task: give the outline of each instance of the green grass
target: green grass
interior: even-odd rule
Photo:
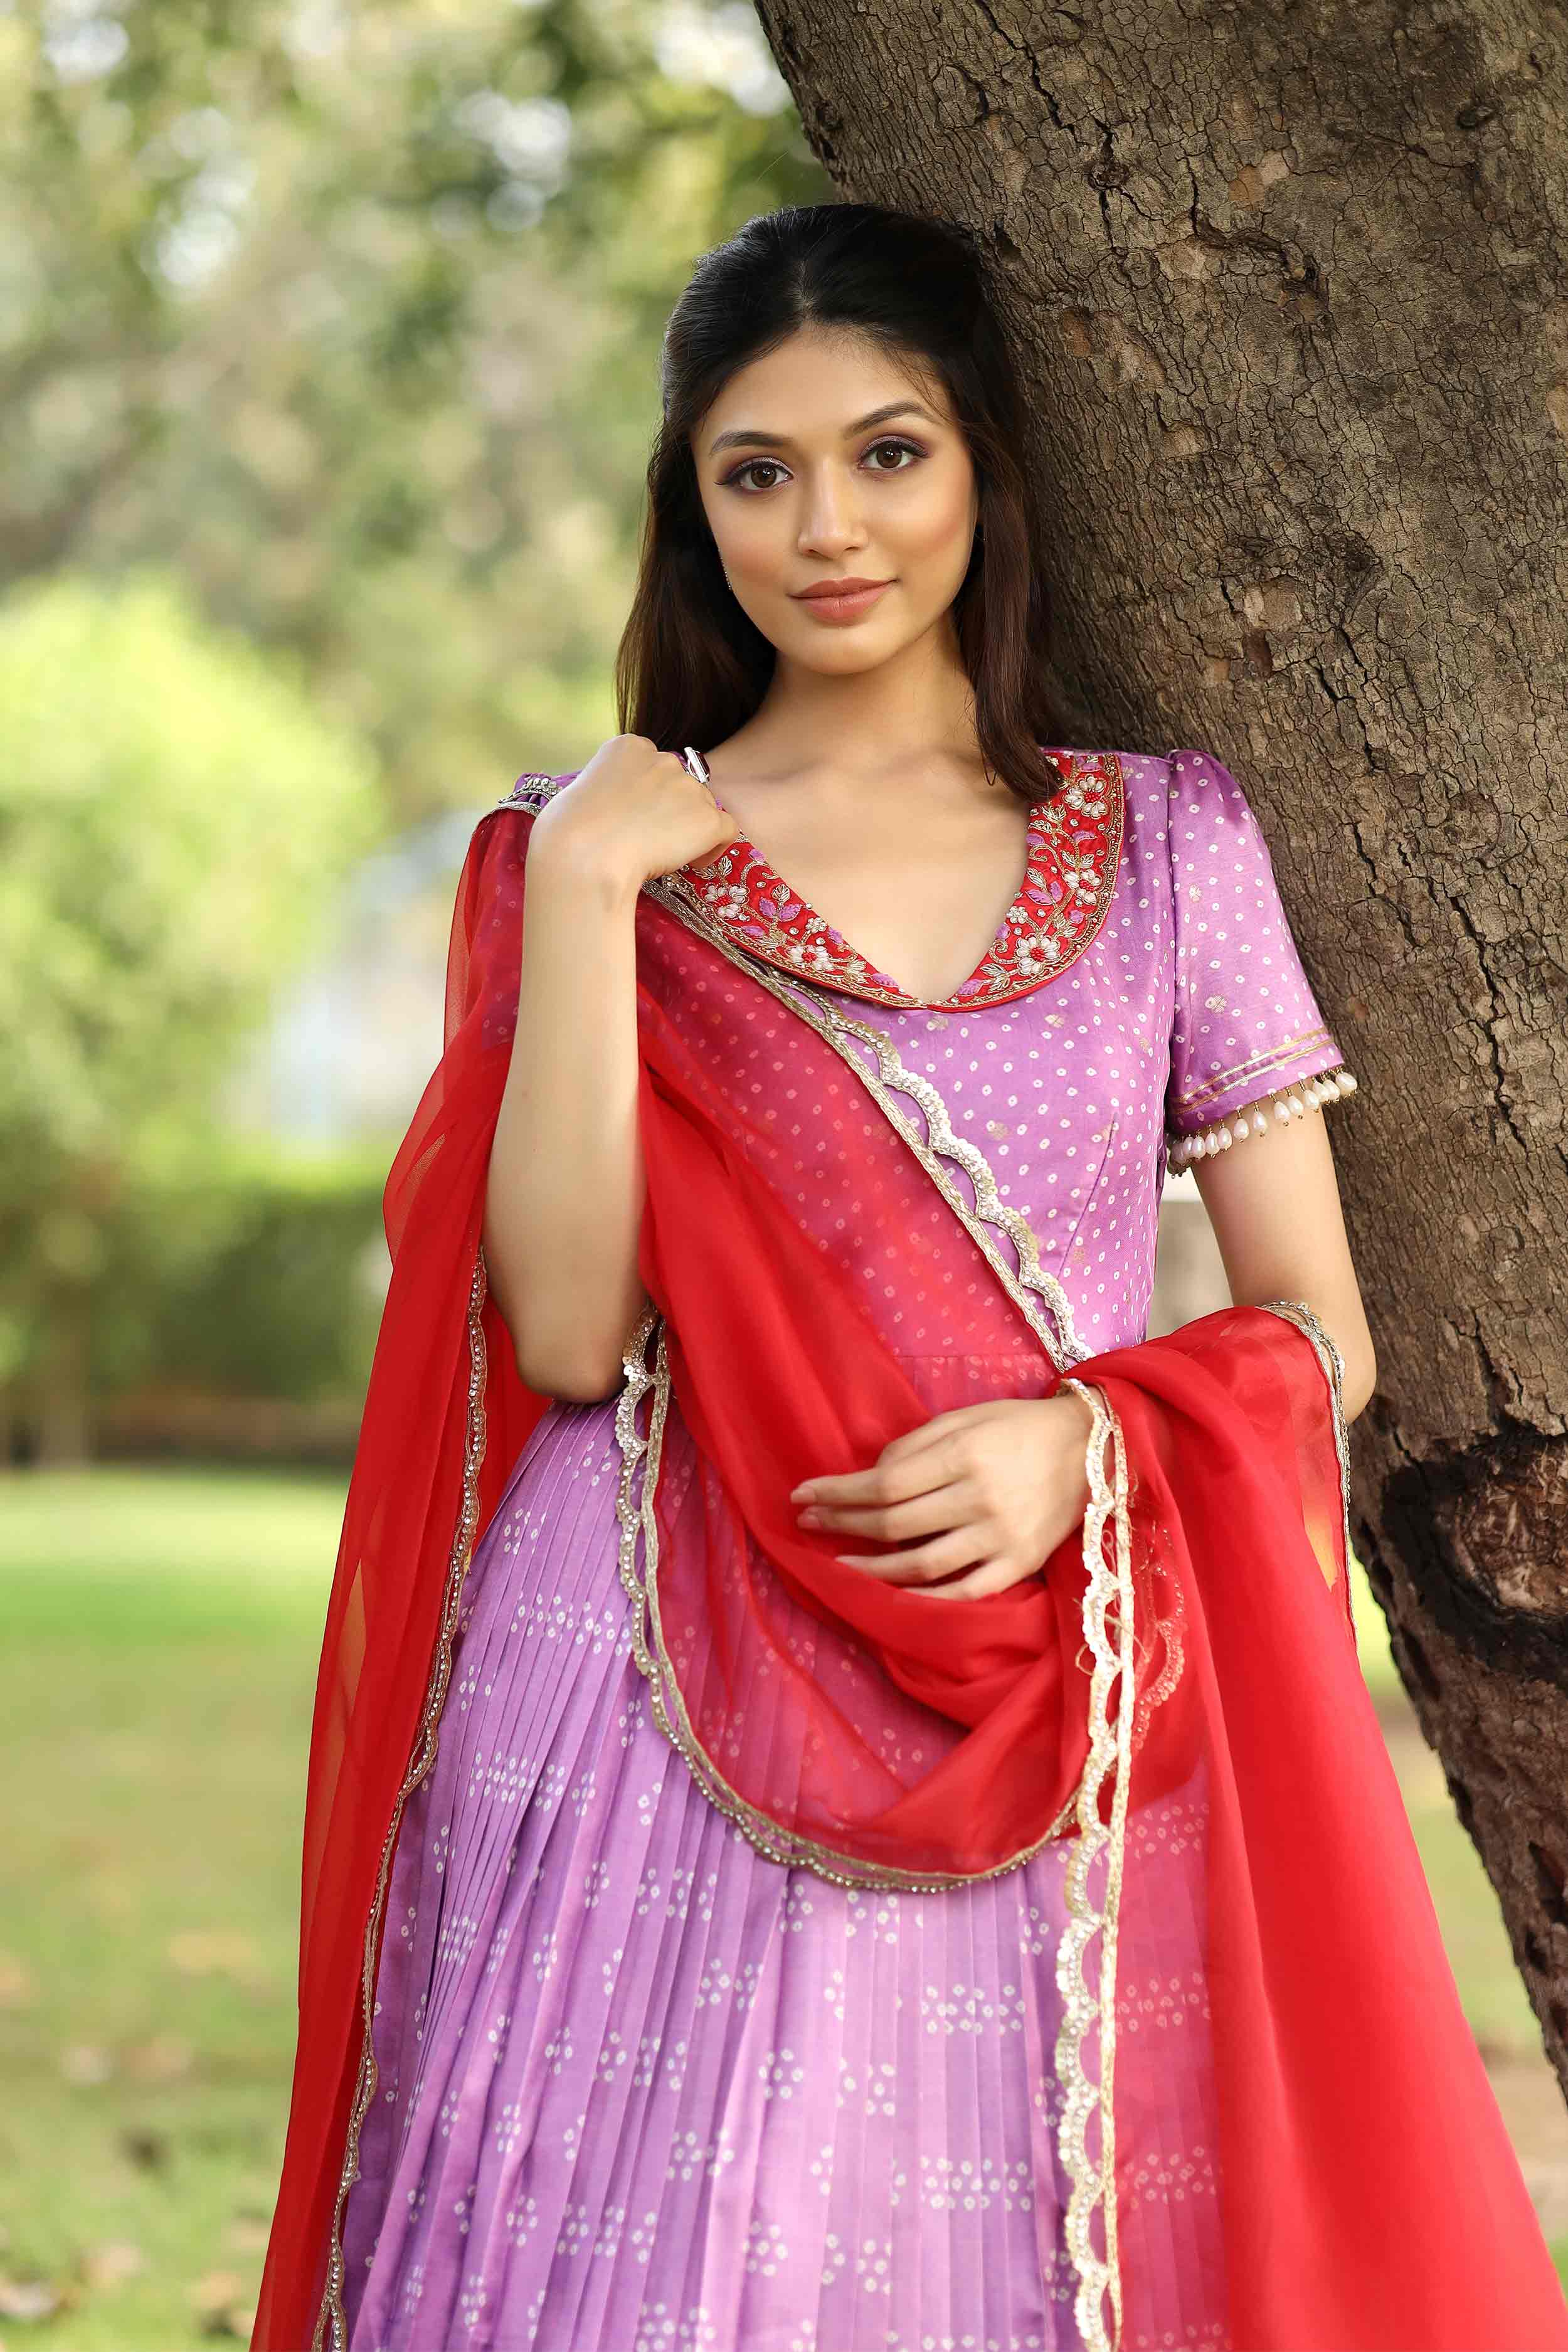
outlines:
[[[276,2181],[292,2043],[299,1822],[316,1654],[342,1500],[340,1480],[245,1474],[104,1470],[0,1479],[0,1622],[5,1635],[9,1797],[0,1838],[0,2062],[9,2093],[0,2120],[0,2279],[46,2278],[68,2301],[47,2327],[0,2320],[5,2352],[34,2340],[58,2352],[191,2352],[247,2329]],[[1362,1583],[1355,1598],[1369,1683],[1379,1700],[1467,2008],[1489,2054],[1513,2053],[1545,2165],[1568,2152],[1568,2125],[1549,2079],[1542,2097],[1540,2036],[1510,1958],[1494,1896],[1452,1812],[1436,1763],[1409,1727],[1375,1603]]]
[[[0,1616],[6,1636],[11,1796],[0,1853],[1,2053],[9,2094],[0,2121],[0,2273],[44,2276],[80,2296],[46,2333],[52,2352],[173,2352],[215,2340],[198,2331],[206,2309],[229,2307],[235,2329],[254,2295],[276,2179],[292,2041],[299,1825],[315,1657],[342,1502],[339,1480],[108,1471],[0,1482]],[[131,2265],[132,2248],[142,2265],[112,2285],[89,2280]],[[0,2325],[7,2352],[19,2331]]]

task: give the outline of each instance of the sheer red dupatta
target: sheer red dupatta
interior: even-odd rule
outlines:
[[[843,1003],[770,972],[710,930],[660,883],[638,901],[641,1117],[648,1192],[640,1270],[656,1308],[630,1346],[622,1401],[621,1570],[658,1719],[712,1801],[763,1850],[850,1884],[931,1889],[1010,1869],[1064,1838],[1070,1919],[1058,1969],[1067,2000],[1054,2063],[1068,2094],[1061,2127],[1079,2333],[1088,2346],[1131,2345],[1156,2317],[1120,2258],[1118,2216],[1136,2157],[1116,2099],[1116,1940],[1131,1824],[1169,1790],[1204,1785],[1204,1958],[1212,2017],[1230,2338],[1240,2352],[1517,2352],[1568,2346],[1563,2303],[1458,2001],[1350,1633],[1337,1366],[1305,1309],[1230,1308],[1164,1339],[1082,1360],[1063,1345],[1054,1289],[979,1167],[958,1168],[937,1100]],[[282,2183],[253,2345],[275,2352],[336,2338],[342,2313],[337,2220],[372,2083],[363,2037],[400,1802],[433,1754],[463,1566],[543,1402],[521,1386],[477,1265],[484,1178],[515,1006],[528,809],[485,820],[465,866],[452,943],[447,1051],[392,1171],[385,1207],[395,1264],[327,1622],[307,1790],[299,2053]],[[804,1475],[861,1465],[930,1414],[916,1369],[945,1318],[976,1356],[1033,1363],[1026,1394],[1074,1379],[1095,1408],[1086,1523],[1033,1580],[978,1602],[885,1585],[833,1561],[837,1538],[799,1530],[787,1496]]]

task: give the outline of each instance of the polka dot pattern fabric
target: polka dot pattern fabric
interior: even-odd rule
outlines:
[[[1167,824],[1174,948],[1174,982],[1167,1122],[1174,1134],[1187,1134],[1260,1097],[1335,1066],[1342,1059],[1306,977],[1282,905],[1262,830],[1236,778],[1218,761],[1198,751],[1173,752],[1168,764]]]
[[[408,1801],[393,1864],[373,2031],[379,2076],[343,2230],[351,2352],[1046,2352],[1078,2347],[1053,2056],[1062,2012],[1055,1969],[1067,1916],[1060,1845],[1005,1875],[933,1895],[848,1889],[766,1860],[705,1800],[647,1708],[617,1565],[616,1402],[552,1405],[531,1433],[469,1570],[435,1769]],[[976,1145],[1062,1287],[1084,1353],[1145,1334],[1168,1134],[1340,1062],[1291,941],[1260,831],[1232,776],[1204,753],[1119,757],[1126,820],[1113,895],[1092,944],[1054,980],[982,1009],[852,1003],[940,1092],[956,1134]],[[1204,1790],[1195,1781],[1131,1820],[1118,1968],[1118,2084],[1140,2160],[1121,2189],[1121,2260],[1147,2283],[1160,2325],[1129,2335],[1124,2352],[1221,2352],[1226,2337],[1202,1932]],[[980,1320],[924,1322],[908,1343],[933,1412],[989,1394],[1037,1392],[1038,1363],[999,1354]],[[788,1091],[790,1020],[780,1016],[773,1083]],[[690,1474],[677,1418],[667,1434],[671,1475]]]

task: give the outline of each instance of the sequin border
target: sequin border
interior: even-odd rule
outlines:
[[[616,1411],[622,1465],[617,1497],[620,1577],[633,1602],[633,1655],[647,1684],[655,1722],[686,1763],[704,1796],[770,1861],[805,1867],[834,1884],[931,1893],[1007,1874],[1078,1824],[1063,1882],[1069,1923],[1057,1951],[1057,1981],[1065,2004],[1054,2059],[1066,2095],[1058,2147],[1071,2185],[1064,2230],[1078,2278],[1074,2311],[1085,2352],[1115,2352],[1121,2341],[1121,2298],[1117,2231],[1113,2086],[1117,1943],[1131,1773],[1136,1656],[1125,1451],[1120,1420],[1101,1389],[1069,1379],[1062,1382],[1085,1397],[1092,1415],[1085,1458],[1091,1499],[1084,1517],[1082,1626],[1090,1657],[1088,1755],[1079,1786],[1039,1841],[986,1872],[924,1875],[857,1859],[787,1831],[739,1796],[696,1738],[664,1641],[658,1600],[658,1544],[655,1501],[670,1386],[663,1318],[652,1308],[642,1317],[623,1358],[626,1383]],[[1098,1903],[1089,1888],[1089,1873],[1102,1851],[1106,1853],[1105,1888]],[[1090,1990],[1083,1963],[1097,1935],[1100,1941],[1098,1985]],[[1085,2044],[1099,2028],[1100,2080],[1089,2075]],[[1110,1824],[1100,1820],[1101,1790],[1114,1770]],[[1115,1568],[1105,1565],[1106,1517],[1113,1517]],[[652,1390],[647,1437],[637,1429],[637,1413]],[[1102,1453],[1108,1434],[1112,1442],[1113,1481],[1106,1480]],[[1094,2249],[1093,2217],[1101,2212],[1105,2253]],[[1099,2118],[1099,2157],[1089,2148],[1089,2124]],[[647,1340],[658,1328],[653,1370],[646,1363]],[[645,1564],[639,1577],[636,1553],[640,1536]]]
[[[968,1231],[1058,1370],[1093,1352],[1076,1331],[1070,1302],[1060,1283],[1040,1265],[1037,1242],[1026,1219],[1003,1201],[990,1164],[976,1146],[956,1135],[941,1092],[929,1079],[907,1068],[891,1040],[872,1024],[861,1023],[799,976],[780,977],[656,879],[644,885],[645,891],[816,1030],[852,1071],[914,1154],[954,1214]],[[955,1161],[967,1171],[975,1189],[976,1207],[972,1213],[940,1161],[942,1156]],[[999,1226],[1012,1242],[1020,1264],[1016,1277],[985,1227]],[[891,1097],[894,1091],[906,1095],[920,1107],[928,1126],[925,1139]],[[877,1059],[877,1072],[869,1071],[849,1038],[869,1045]],[[1039,1303],[1043,1300],[1051,1321],[1044,1320]]]
[[[1055,2058],[1068,2097],[1059,2145],[1070,2182],[1068,2242],[1079,2280],[1075,2306],[1086,2352],[1114,2352],[1121,2340],[1121,2293],[1117,2255],[1112,2084],[1106,2053],[1114,2053],[1115,1937],[1125,1853],[1125,1822],[1134,1719],[1136,1635],[1124,1447],[1118,1418],[1102,1391],[1063,1381],[1084,1392],[1096,1416],[1085,1465],[1095,1504],[1085,1518],[1083,1629],[1089,1655],[1091,1745],[1079,1790],[1071,1804],[1081,1824],[1088,1810],[1107,1853],[1106,1892],[1098,1909],[1087,1888],[1094,1852],[1076,1853],[1065,1890],[1074,1933],[1069,1957],[1058,1962],[1074,1980],[1062,1988],[1071,2005]],[[1003,1202],[989,1163],[976,1147],[956,1137],[938,1088],[907,1067],[883,1031],[856,1020],[797,974],[779,978],[656,877],[644,888],[815,1028],[858,1076],[980,1247],[1007,1294],[1024,1314],[1058,1370],[1091,1353],[1076,1333],[1066,1292],[1042,1268],[1028,1223]],[[1097,2011],[1081,1973],[1084,1956],[1096,1933],[1101,1935],[1099,2011],[1101,2058],[1100,2084],[1090,2083],[1082,2053]],[[936,1155],[958,1160],[975,1186],[976,1212],[970,1213]],[[916,1101],[928,1121],[925,1139],[893,1102],[889,1086]],[[1020,1276],[1014,1276],[982,1221],[1006,1231],[1019,1257]],[[1099,1822],[1100,1792],[1112,1758],[1117,1774],[1109,1830]],[[663,1727],[691,1765],[694,1750],[709,1774],[715,1770],[687,1726],[686,1741],[671,1730],[667,1714]],[[1104,1567],[1103,1528],[1106,1512],[1114,1513],[1117,1564],[1114,1575]],[[1114,1432],[1114,1486],[1107,1496],[1100,1450],[1107,1428]],[[1120,1654],[1110,1651],[1106,1610],[1114,1591],[1121,1639]],[[1101,2141],[1098,2164],[1087,2149],[1088,2121],[1100,2116]],[[873,1047],[879,1067],[874,1076],[847,1039],[852,1035]],[[1091,2221],[1101,2209],[1107,2253],[1094,2252]],[[1164,1697],[1183,1669],[1179,1643],[1162,1689]],[[1058,1331],[1047,1328],[1031,1290],[1048,1299]],[[657,1552],[647,1576],[657,1604]],[[627,1378],[645,1377],[628,1350]],[[1118,1699],[1114,1729],[1108,1714],[1114,1685]],[[1109,2332],[1103,2310],[1108,2294],[1112,2315]],[[671,1671],[660,1646],[660,1671]]]
[[[1077,2309],[1086,2352],[1114,2352],[1121,2337],[1121,2293],[1117,2256],[1112,2085],[1106,2053],[1114,2053],[1115,1939],[1125,1853],[1125,1825],[1134,1717],[1136,1636],[1124,1448],[1118,1417],[1100,1391],[1065,1380],[1086,1396],[1095,1418],[1085,1461],[1093,1504],[1085,1517],[1083,1629],[1089,1655],[1091,1746],[1079,1788],[1042,1841],[1000,1867],[1016,1869],[1076,1818],[1091,1816],[1096,1843],[1069,1864],[1065,1891],[1074,1934],[1063,1989],[1070,2005],[1055,2059],[1068,2094],[1060,2148],[1070,2179],[1068,2246],[1078,2273]],[[955,1136],[939,1089],[906,1066],[885,1034],[831,1005],[797,976],[777,977],[656,878],[644,888],[822,1034],[868,1089],[973,1237],[1058,1370],[1090,1353],[1076,1333],[1065,1292],[1039,1265],[1037,1244],[1026,1222],[1003,1202],[989,1164],[978,1149]],[[655,1717],[709,1798],[770,1859],[798,1864],[843,1884],[934,1888],[951,1881],[922,1881],[865,1863],[847,1880],[830,1865],[854,1861],[784,1832],[731,1790],[691,1730],[662,1638],[657,1600],[658,1549],[652,1506],[668,1385],[662,1331],[652,1375],[644,1361],[648,1335],[660,1318],[651,1310],[637,1326],[622,1363],[626,1384],[616,1416],[622,1452],[622,1577],[640,1612],[634,1622],[634,1654],[648,1680]],[[964,1166],[975,1187],[976,1213],[970,1213],[936,1156],[941,1150]],[[1098,2002],[1083,1980],[1083,1958],[1095,1935],[1102,1936]],[[1101,1847],[1108,1847],[1105,1895],[1098,1907],[1088,1889],[1088,1869]],[[1001,1226],[1014,1242],[1022,1272],[1010,1269],[981,1220]],[[926,1139],[893,1102],[889,1087],[909,1095],[926,1115]],[[1100,2080],[1089,2081],[1083,2045],[1097,2021],[1100,2031]],[[1116,1772],[1110,1828],[1099,1821],[1100,1793],[1112,1759]],[[650,1386],[655,1390],[647,1447],[636,1431],[637,1407]],[[1105,1568],[1103,1533],[1107,1513],[1115,1515],[1117,1569]],[[1115,1484],[1107,1492],[1101,1453],[1106,1430],[1112,1431]],[[879,1065],[875,1076],[847,1039],[851,1034],[872,1046]],[[1094,2252],[1091,2224],[1096,2209],[1103,2210],[1106,2254]],[[1101,2122],[1099,2162],[1087,2146],[1089,2117]],[[1107,1612],[1115,1598],[1121,1647],[1110,1649]],[[1049,1299],[1059,1329],[1050,1329],[1031,1290]],[[644,1454],[651,1457],[636,1504],[631,1481]],[[637,1577],[635,1552],[638,1533],[644,1538],[644,1579]],[[1178,1646],[1164,1689],[1165,1696],[1183,1668]],[[1109,2332],[1103,2314],[1107,2294],[1113,2312]]]
[[[1063,974],[1080,958],[1101,929],[1119,873],[1125,823],[1124,775],[1115,751],[1070,751],[1047,757],[1061,779],[1060,788],[1030,805],[1026,878],[974,973],[950,998],[918,999],[875,969],[835,928],[791,891],[752,843],[742,838],[709,859],[675,870],[666,878],[687,908],[731,935],[747,952],[815,985],[905,1009],[965,1011],[1005,1002]],[[1047,878],[1054,865],[1065,895],[1052,898]],[[1075,844],[1068,837],[1075,824],[1089,838]]]
[[[1176,1118],[1202,1110],[1214,1098],[1242,1082],[1263,1077],[1268,1071],[1294,1060],[1305,1058],[1325,1045],[1336,1044],[1326,1025],[1320,1024],[1308,1031],[1277,1041],[1228,1069],[1214,1075],[1170,1107]]]
[[[1089,1694],[1089,1749],[1076,1801],[1079,1832],[1068,1866],[1066,1893],[1070,1922],[1057,1952],[1057,1981],[1066,2005],[1054,2060],[1068,2094],[1058,2130],[1058,2149],[1071,2185],[1064,2227],[1078,2278],[1074,2318],[1087,2352],[1112,2352],[1121,2342],[1123,2313],[1119,2258],[1114,2095],[1116,1963],[1133,1740],[1136,1652],[1125,1443],[1120,1419],[1102,1388],[1070,1378],[1063,1381],[1089,1402],[1093,1417],[1085,1456],[1091,1495],[1084,1519],[1084,1556],[1088,1577],[1081,1616],[1092,1660]],[[1091,2084],[1084,2063],[1084,2043],[1098,2022],[1100,2079]],[[1089,1890],[1089,1873],[1102,1850],[1106,1860],[1105,1885],[1098,1908]],[[1100,1938],[1098,1985],[1090,1990],[1083,1964],[1095,1935]],[[1109,1517],[1113,1528],[1115,1570],[1104,1566],[1104,1530]],[[1100,1796],[1109,1772],[1113,1775],[1110,1822],[1100,1821]],[[1105,2252],[1101,2257],[1092,2244],[1095,2210],[1101,2213]],[[1099,2118],[1099,2158],[1089,2150],[1089,2124]],[[1102,1450],[1109,1436],[1112,1453],[1112,1479],[1106,1479]],[[1109,2329],[1103,2306],[1108,2294],[1112,2306]],[[1114,1642],[1109,1615],[1115,1601]]]
[[[326,2284],[311,2341],[312,2352],[347,2352],[347,2326],[343,2298],[345,2271],[342,2232],[347,2196],[359,2174],[359,2137],[379,2078],[373,2043],[377,1943],[399,1827],[406,1801],[428,1773],[436,1758],[463,1587],[473,1551],[479,1516],[479,1477],[486,1443],[485,1390],[488,1359],[481,1315],[487,1290],[487,1274],[482,1250],[477,1256],[467,1310],[469,1369],[461,1506],[450,1551],[437,1640],[412,1758],[396,1795],[384,1844],[362,1951],[361,2000],[362,2050],[330,2235]]]
[[[740,1795],[700,1743],[689,1718],[664,1636],[658,1589],[659,1546],[655,1510],[664,1430],[671,1394],[666,1326],[657,1308],[642,1316],[623,1356],[626,1384],[616,1405],[616,1434],[623,1459],[616,1504],[621,1530],[618,1558],[622,1581],[633,1603],[633,1656],[649,1684],[650,1701],[658,1727],[680,1754],[709,1800],[766,1858],[786,1866],[802,1866],[839,1885],[931,1893],[1007,1874],[1035,1856],[1071,1822],[1076,1798],[1068,1800],[1046,1832],[1030,1845],[984,1872],[922,1874],[865,1861],[783,1827]],[[636,1425],[644,1398],[650,1400],[647,1435]],[[657,1335],[652,1369],[647,1363],[647,1341]],[[639,1537],[643,1552],[643,1571],[638,1570],[637,1552]]]
[[[1328,1390],[1340,1487],[1346,1581],[1345,1615],[1354,1628],[1349,1600],[1349,1565],[1352,1553],[1350,1508],[1351,1467],[1348,1426],[1343,1407],[1343,1360],[1335,1340],[1307,1301],[1280,1299],[1265,1302],[1266,1310],[1297,1326],[1310,1340],[1323,1374]]]
[[[1079,2276],[1078,2310],[1086,2352],[1113,2352],[1120,2340],[1121,2290],[1116,2258],[1113,2111],[1108,2054],[1114,2052],[1115,1920],[1122,1872],[1135,1633],[1127,1544],[1127,1500],[1120,1425],[1100,1391],[1080,1388],[1095,1414],[1086,1466],[1094,1502],[1085,1517],[1083,1628],[1092,1658],[1089,1697],[1090,1750],[1081,1784],[1040,1840],[990,1872],[924,1877],[868,1864],[847,1877],[832,1865],[854,1860],[791,1835],[731,1790],[690,1730],[658,1620],[654,1498],[669,1385],[662,1328],[652,1374],[646,1367],[646,1342],[659,1317],[647,1315],[628,1344],[616,1422],[623,1465],[617,1495],[620,1576],[635,1603],[634,1649],[660,1729],[682,1755],[705,1794],[769,1859],[806,1867],[844,1885],[879,1885],[931,1892],[1013,1871],[1089,1815],[1099,1849],[1110,1842],[1106,1897],[1098,1908],[1087,1890],[1091,1853],[1074,1853],[1066,1877],[1074,1936],[1068,1967],[1076,1985],[1055,2058],[1068,2093],[1062,2154],[1072,2181],[1068,2237]],[[818,1031],[868,1088],[981,1249],[1058,1370],[1090,1352],[1075,1331],[1066,1292],[1043,1268],[1027,1223],[1004,1203],[985,1157],[954,1133],[938,1089],[905,1066],[886,1034],[816,999],[814,982],[795,971],[776,980],[761,958],[735,947],[718,925],[657,877],[644,887]],[[472,1553],[484,1440],[483,1254],[471,1288],[469,1416],[463,1497],[416,1754],[395,1801],[363,1949],[361,2064],[332,2222],[327,2286],[310,2352],[346,2352],[342,2223],[348,2193],[358,2175],[359,2136],[377,2082],[373,2040],[376,1941],[403,1807],[434,1763],[462,1587]],[[1070,961],[1087,948],[1101,926],[1120,866],[1122,772],[1112,752],[1114,772],[1116,830],[1100,902]],[[499,805],[541,806],[561,784],[542,772],[519,777]],[[936,1156],[941,1151],[964,1167],[975,1187],[976,1213],[970,1212]],[[1110,1754],[1119,1770],[1110,1831],[1099,1820],[1099,1794]],[[1098,2002],[1088,1991],[1081,1963],[1094,1935],[1103,1936]],[[1101,1445],[1107,1424],[1114,1431],[1118,1486],[1107,1503]],[[891,1099],[889,1083],[920,1105],[928,1124],[925,1140]],[[1019,1257],[1019,1276],[1007,1265],[981,1220],[1006,1231]],[[1100,2030],[1100,2083],[1090,2083],[1083,2046],[1097,2021]],[[1118,1571],[1104,1567],[1105,1510],[1116,1511]],[[1120,1657],[1109,1648],[1106,1607],[1114,1589],[1121,1633]],[[637,1407],[650,1387],[655,1394],[647,1440],[636,1432]],[[1099,2112],[1102,2137],[1099,2164],[1087,2152],[1088,2118]],[[1092,2214],[1105,2208],[1106,2260],[1092,2250]],[[871,1045],[879,1067],[874,1077],[845,1034]],[[1108,1728],[1111,1684],[1121,1681],[1116,1729]],[[634,1553],[642,1535],[647,1582],[638,1584]],[[638,1460],[647,1461],[641,1496],[632,1500]],[[1105,2293],[1111,2294],[1114,2336],[1105,2332]],[[1047,1301],[1057,1329],[1043,1321],[1037,1297]],[[666,1683],[676,1697],[677,1716],[666,1705]]]

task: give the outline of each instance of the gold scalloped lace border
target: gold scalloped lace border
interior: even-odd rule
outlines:
[[[362,2047],[355,2095],[350,2115],[331,2231],[325,2287],[311,2341],[311,2352],[346,2352],[347,2328],[343,2294],[345,2271],[342,2235],[347,2196],[359,2174],[359,2137],[379,2078],[373,2045],[377,1942],[399,1827],[406,1801],[430,1770],[436,1758],[464,1582],[472,1555],[479,1514],[479,1477],[486,1443],[485,1388],[487,1367],[482,1310],[487,1290],[487,1273],[482,1250],[476,1260],[468,1310],[469,1371],[461,1506],[450,1552],[437,1641],[413,1756],[396,1795],[383,1849],[362,1951],[361,2000]]]
[[[1058,2145],[1071,2184],[1064,2229],[1079,2280],[1075,2309],[1085,2352],[1114,2352],[1121,2340],[1121,2294],[1117,2250],[1113,2091],[1117,1940],[1131,1761],[1136,1650],[1125,1450],[1119,1419],[1100,1389],[1068,1380],[1091,1408],[1085,1464],[1092,1497],[1083,1521],[1083,1631],[1089,1660],[1089,1748],[1080,1782],[1042,1838],[989,1871],[927,1875],[860,1860],[785,1829],[735,1791],[696,1737],[673,1669],[661,1626],[658,1591],[658,1539],[654,1508],[670,1388],[664,1319],[652,1308],[642,1317],[623,1358],[626,1384],[616,1406],[616,1433],[623,1461],[616,1504],[621,1528],[618,1568],[633,1605],[633,1649],[658,1728],[684,1759],[703,1794],[766,1858],[846,1886],[939,1892],[1016,1870],[1058,1836],[1074,1834],[1063,1882],[1069,1923],[1058,1947],[1056,1979],[1065,2004],[1054,2060],[1067,2095]],[[1100,1939],[1098,1986],[1090,1990],[1083,1964],[1096,1936]],[[1089,1871],[1105,1852],[1105,1889],[1098,1902],[1089,1888]],[[1099,2028],[1099,2082],[1089,2074],[1085,2044]],[[1109,1825],[1100,1820],[1101,1791],[1110,1771],[1114,1780]],[[1114,1519],[1114,1569],[1105,1563],[1107,1517]],[[1101,2211],[1106,2253],[1094,2250],[1093,2217]],[[1107,1480],[1102,1455],[1108,1435],[1112,1443],[1113,1483]],[[637,1412],[651,1391],[647,1433],[638,1430]],[[1089,2149],[1089,2125],[1099,2121],[1099,2157]],[[647,1339],[658,1329],[653,1369],[646,1362]],[[1112,2316],[1108,2329],[1103,2307],[1109,2293]]]
[[[655,1512],[663,1435],[671,1396],[666,1327],[657,1309],[647,1309],[640,1319],[622,1359],[625,1384],[616,1404],[616,1434],[622,1458],[616,1504],[621,1530],[618,1556],[621,1580],[633,1603],[633,1654],[648,1684],[650,1703],[657,1726],[684,1759],[709,1801],[767,1858],[784,1866],[801,1866],[837,1885],[933,1894],[1009,1873],[1021,1866],[1071,1824],[1077,1800],[1070,1797],[1044,1835],[995,1866],[977,1873],[921,1873],[865,1861],[785,1828],[749,1802],[731,1784],[701,1744],[691,1723],[665,1640],[658,1589],[659,1541]],[[637,1425],[644,1398],[650,1399],[647,1435]],[[647,1341],[658,1331],[652,1369],[646,1363]]]
[[[741,950],[700,911],[690,908],[656,877],[643,886],[650,896],[815,1030],[852,1071],[920,1162],[953,1213],[973,1238],[1058,1371],[1093,1353],[1076,1330],[1069,1299],[1058,1279],[1041,1265],[1036,1236],[1024,1217],[1003,1200],[993,1170],[979,1149],[954,1130],[944,1101],[934,1083],[906,1066],[891,1039],[875,1024],[859,1021],[805,977],[783,976]],[[976,1207],[971,1212],[942,1160],[963,1166],[974,1186]],[[986,1227],[1000,1227],[1016,1251],[1020,1271],[1016,1276]],[[897,1091],[919,1105],[928,1125],[926,1138],[893,1097]],[[850,1041],[852,1036],[871,1048],[878,1065],[874,1073]]]

